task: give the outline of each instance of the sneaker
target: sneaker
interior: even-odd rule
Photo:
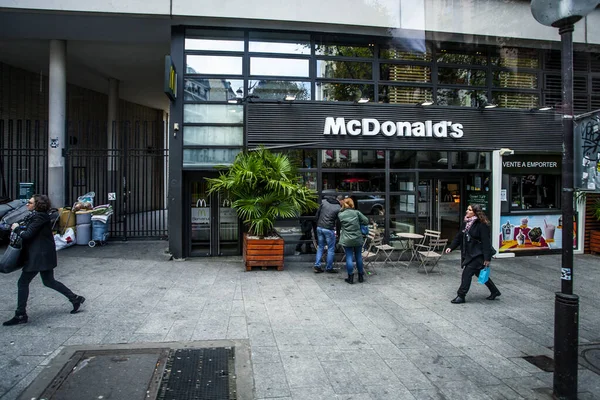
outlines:
[[[315,273],[322,273],[325,271],[320,267],[315,267],[317,266],[313,267]]]
[[[16,315],[11,319],[7,321],[3,322],[3,326],[11,326],[20,324],[24,324],[28,322],[28,316],[25,314],[21,315]]]
[[[76,296],[74,300],[71,301],[73,305],[73,308],[71,312],[69,313],[73,314],[77,313],[79,310],[81,306],[85,301],[86,299],[82,296]]]
[[[330,273],[336,273],[340,272],[336,269],[330,268],[332,269],[326,269],[325,272]]]

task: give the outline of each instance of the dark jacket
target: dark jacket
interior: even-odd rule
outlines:
[[[20,225],[24,227],[20,231],[20,235],[23,241],[20,261],[23,263],[23,271],[28,272],[37,272],[51,270],[57,266],[57,259],[56,248],[51,228],[50,216],[46,213],[33,211]]]
[[[349,208],[340,210],[338,217],[341,223],[341,233],[339,243],[344,247],[355,247],[363,245],[364,239],[359,225],[367,225],[369,221],[367,217],[363,215],[360,211]]]
[[[461,266],[465,266],[471,264],[478,268],[483,268],[483,261],[491,261],[491,247],[490,230],[488,225],[482,222],[477,219],[473,224],[468,232],[468,235],[463,232],[467,222],[462,222],[459,233],[455,237],[449,247],[453,250],[459,247],[461,248]]]
[[[339,201],[334,198],[324,198],[316,214],[317,222],[317,226],[326,229],[333,230],[336,228],[336,224],[337,216],[341,208]]]

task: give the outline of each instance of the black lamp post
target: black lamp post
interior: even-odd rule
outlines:
[[[562,251],[561,274],[561,292],[557,292],[555,298],[554,346],[554,368],[553,391],[555,396],[560,399],[577,399],[577,391],[578,341],[579,297],[573,294],[573,201],[574,179],[573,161],[574,157],[573,92],[573,44],[572,35],[575,23],[593,10],[599,4],[598,0],[531,0],[531,10],[534,18],[543,25],[558,28],[561,37],[562,101],[563,134],[562,181]]]

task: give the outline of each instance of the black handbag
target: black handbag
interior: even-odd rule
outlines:
[[[22,266],[19,262],[21,252],[21,248],[14,247],[13,245],[9,245],[6,249],[0,261],[0,273],[5,273],[5,274],[13,272],[21,268]]]
[[[22,245],[22,240],[18,234],[12,231],[11,236],[11,240],[9,245],[6,249],[0,260],[0,273],[5,273],[5,274],[13,272],[19,269],[23,266],[20,260]]]

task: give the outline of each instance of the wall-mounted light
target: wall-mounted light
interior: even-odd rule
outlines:
[[[551,110],[554,108],[551,106],[542,106],[537,109],[540,111],[546,111]]]
[[[294,101],[296,100],[296,96],[294,95],[289,95],[289,94],[284,97],[285,102],[286,101]]]
[[[368,103],[371,100],[368,98],[359,98],[356,102],[360,104]]]
[[[420,107],[423,107],[433,105],[435,104],[435,102],[431,100],[425,100],[425,101],[417,103],[416,105]]]
[[[483,103],[478,107],[481,109],[492,109],[498,107],[498,105],[493,103]]]
[[[243,95],[243,91],[241,87],[236,91],[237,96],[241,98]]]
[[[500,156],[513,155],[515,151],[509,148],[501,148],[499,151]]]
[[[231,98],[233,99],[228,99],[228,103],[231,104],[237,104],[241,103],[242,99],[240,98]]]

